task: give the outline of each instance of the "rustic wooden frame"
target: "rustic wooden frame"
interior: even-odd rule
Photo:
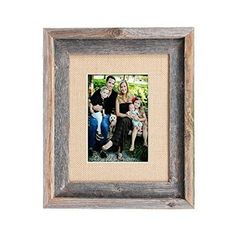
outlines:
[[[99,28],[97,29],[44,29],[44,207],[108,208],[163,208],[167,209],[180,208],[194,208],[194,156],[193,152],[194,146],[193,101],[193,28]],[[102,54],[123,53],[168,53],[170,58],[169,99],[170,108],[169,113],[169,182],[113,183],[72,183],[68,181],[68,142],[69,120],[69,75],[69,54],[77,52],[85,54],[92,53]]]

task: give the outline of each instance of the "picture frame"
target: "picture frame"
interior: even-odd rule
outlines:
[[[193,109],[194,103],[193,91],[194,61],[194,29],[189,27],[181,28],[108,28],[44,29],[44,50],[43,54],[44,62],[44,176],[44,208],[143,208],[166,209],[194,208],[194,113]],[[70,64],[69,55],[78,53],[82,55],[92,54],[119,55],[135,53],[140,55],[147,54],[167,54],[169,59],[168,68],[168,115],[168,181],[124,181],[110,182],[102,181],[74,182],[69,180],[68,176],[69,154],[69,144],[70,112],[69,108],[70,100],[69,91],[70,81],[69,74]],[[86,104],[81,105],[85,108]]]

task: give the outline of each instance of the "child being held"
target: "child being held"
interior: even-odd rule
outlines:
[[[108,97],[109,93],[108,87],[104,86],[100,89],[100,93],[99,96],[93,97],[90,100],[90,110],[92,117],[93,117],[97,120],[98,124],[96,136],[96,139],[99,141],[104,138],[101,132],[101,125],[104,114],[105,116],[104,103],[104,99]],[[97,105],[99,105],[103,107],[104,108],[100,111],[95,111],[92,107]]]
[[[144,146],[148,147],[147,146],[147,127],[146,123],[147,119],[144,111],[142,107],[142,102],[140,98],[136,97],[133,99],[133,103],[129,105],[129,110],[127,113],[128,116],[131,117],[133,126],[131,144],[130,151],[134,151],[134,147],[135,141],[138,131],[143,131]]]
[[[136,109],[134,105],[132,102],[129,106],[129,111],[126,113],[131,117],[132,121],[133,127],[135,127],[139,130],[137,131],[140,131],[142,127],[142,122],[138,120],[139,114],[140,116],[139,111],[139,107],[136,107]]]

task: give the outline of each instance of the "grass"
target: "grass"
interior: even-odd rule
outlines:
[[[123,162],[147,162],[148,160],[148,148],[143,146],[143,138],[141,137],[137,137],[136,140],[135,144],[135,148],[134,152],[130,152],[129,150],[130,146],[130,136],[129,138],[125,144],[124,149],[123,153],[122,151],[123,157]],[[98,152],[94,152],[92,156],[89,156],[89,162],[121,162],[117,159],[117,155],[116,152],[111,151],[107,151],[107,158],[101,158]]]

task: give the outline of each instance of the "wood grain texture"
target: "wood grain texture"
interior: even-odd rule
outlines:
[[[91,208],[95,209],[114,208],[122,209],[123,208],[128,208],[133,209],[131,208],[137,209],[135,208],[144,209],[191,209],[192,207],[186,200],[178,198],[174,199],[175,198],[170,198],[148,199],[118,199],[100,198],[102,199],[94,198],[93,199],[87,198],[62,198],[58,197],[58,198],[51,199],[47,206],[49,208]]]
[[[55,78],[55,109],[54,116],[55,120],[54,127],[54,171],[55,169],[54,178],[54,185],[55,197],[59,194],[68,182],[68,172],[69,150],[69,124],[70,126],[69,118],[70,114],[69,113],[69,57],[67,51],[57,49],[55,45],[55,74],[54,72]]]
[[[44,31],[44,87],[44,95],[43,93],[44,102],[43,100],[44,106],[43,112],[44,114],[44,143],[43,141],[44,149],[44,206],[47,207],[48,203],[54,196],[54,171],[53,167],[54,167],[53,163],[54,159],[54,138],[53,134],[54,130],[54,88],[53,84],[54,76],[53,77],[54,71],[54,61],[53,42],[53,38],[49,35],[47,31]]]
[[[184,85],[183,87],[184,79],[184,74],[183,76],[184,68],[183,55],[184,49],[184,45],[182,40],[181,45],[175,48],[171,54],[169,54],[169,67],[170,65],[169,72],[169,182],[174,183],[178,186],[180,196],[183,197],[184,195],[184,186],[183,184],[184,178],[183,174],[184,170],[184,108]]]
[[[194,80],[193,75],[194,77],[194,70],[193,72],[194,66],[194,33],[192,30],[185,38],[185,94],[184,98],[185,110],[185,119],[184,117],[185,125],[184,141],[185,145],[184,153],[185,159],[185,197],[188,202],[194,207]]]
[[[193,29],[189,27],[169,28],[159,28],[155,27],[153,28],[97,28],[65,29],[47,29],[48,33],[55,39],[176,39],[184,37]]]
[[[125,183],[127,189],[120,188],[121,191],[117,192],[115,188],[111,188],[99,192],[105,197],[146,197],[148,194],[151,197],[184,197],[183,180],[184,145],[183,141],[184,133],[184,100],[183,98],[184,94],[183,83],[184,79],[183,70],[184,47],[183,40],[179,39],[173,40],[135,40],[98,40],[68,40],[64,40],[55,40],[55,105],[55,140],[54,149],[55,159],[54,163],[55,175],[55,196],[84,196],[93,195],[95,190],[88,187],[86,192],[83,184],[78,184],[68,185],[68,170],[69,152],[68,148],[69,118],[69,86],[69,73],[68,69],[69,65],[69,53],[82,53],[89,54],[93,53],[106,54],[153,54],[169,54],[170,72],[170,94],[169,92],[170,112],[169,130],[170,138],[169,147],[170,151],[169,164],[169,182],[165,185],[158,183],[152,183],[152,193],[149,189],[147,183],[142,185],[144,188],[138,192],[134,184],[130,183]],[[98,190],[101,186],[97,184]],[[159,191],[154,191],[155,188]]]
[[[182,197],[177,183],[163,182],[110,182],[103,182],[105,183],[99,182],[82,182],[80,183],[76,182],[72,182],[67,184],[65,188],[56,196],[59,197],[67,197],[90,198],[126,198],[124,199],[133,198],[168,198],[166,197],[178,198]]]
[[[193,37],[192,28],[159,28],[133,29],[44,29],[44,36],[44,207],[68,207],[91,208],[162,208],[166,209],[179,208],[192,208],[194,203],[193,184],[194,179],[193,172]],[[85,54],[92,53],[99,54],[168,53],[170,58],[170,95],[169,99],[170,105],[170,119],[169,138],[170,142],[169,155],[169,182],[147,183],[68,183],[68,158],[69,154],[68,145],[69,119],[69,61],[68,56],[72,53],[80,53]]]
[[[167,53],[170,54],[178,48],[182,43],[184,39],[158,39],[160,40],[152,39],[126,39],[118,40],[98,39],[100,40],[94,39],[87,39],[89,40],[81,39],[56,39],[55,44],[56,51],[60,51],[61,54],[65,53],[74,54],[78,53],[87,55],[98,54],[106,55],[107,54],[129,54],[127,55],[134,54],[163,54]]]

